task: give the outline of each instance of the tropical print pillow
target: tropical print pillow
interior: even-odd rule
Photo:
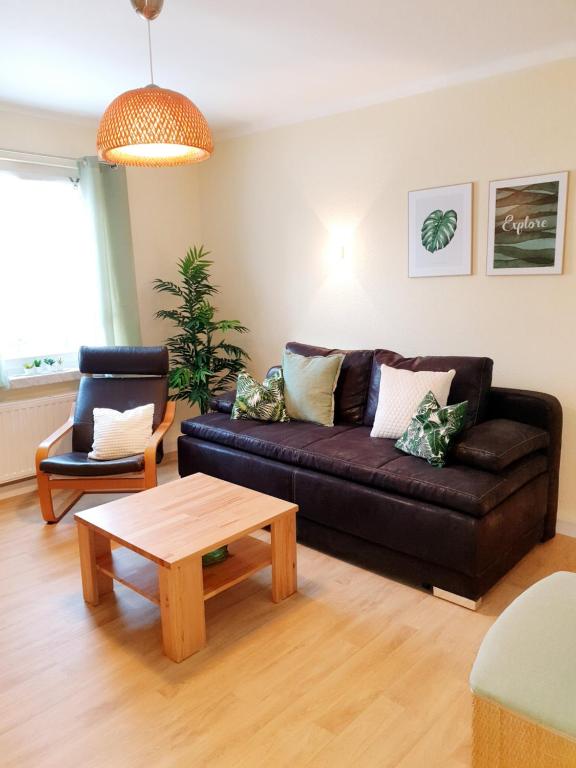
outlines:
[[[430,464],[436,467],[444,467],[452,438],[461,431],[465,423],[468,405],[468,401],[453,405],[441,407],[433,393],[429,391],[420,404],[408,427],[394,445],[405,453],[426,459]]]
[[[284,393],[284,379],[282,373],[279,369],[271,376],[265,379],[261,384],[248,374],[240,373],[238,377],[236,397],[231,414],[231,419],[253,419],[274,422],[285,422],[289,421],[286,409]]]

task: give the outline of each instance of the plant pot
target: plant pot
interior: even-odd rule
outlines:
[[[228,547],[225,545],[203,555],[202,558],[202,565],[206,567],[222,562],[229,556]]]

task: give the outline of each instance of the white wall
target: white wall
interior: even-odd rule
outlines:
[[[576,387],[576,357],[575,195],[569,190],[564,276],[536,277],[486,277],[488,180],[575,169],[576,61],[572,60],[421,95],[374,107],[224,142],[200,169],[200,205],[204,241],[214,251],[223,312],[244,322],[253,330],[246,342],[258,375],[279,359],[284,343],[290,339],[330,346],[391,348],[407,355],[419,354],[488,355],[495,360],[494,382],[498,385],[535,389],[556,394],[564,405],[565,421],[560,517],[576,522]],[[407,196],[409,190],[474,181],[474,277],[407,278]],[[341,240],[348,240],[349,250],[345,264],[339,261]]]

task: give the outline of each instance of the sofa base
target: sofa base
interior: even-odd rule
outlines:
[[[473,602],[479,601],[488,590],[541,540],[543,524],[530,531],[490,569],[476,578],[428,561],[424,561],[414,557],[350,535],[319,524],[298,514],[297,519],[298,542],[384,576],[398,580],[430,591],[435,587]]]
[[[463,514],[402,498],[395,495],[192,437],[184,435],[179,438],[179,471],[182,476],[201,472],[296,503],[301,508],[297,518],[298,539],[301,543],[385,576],[398,579],[430,590],[434,587],[474,602],[478,601],[493,585],[542,539],[546,513],[547,475],[541,475],[533,479],[480,521]],[[354,534],[329,524],[330,518],[338,516],[352,527],[353,520],[362,521]],[[369,534],[385,533],[385,544],[361,532],[361,528]],[[370,516],[383,524],[369,529],[366,524]],[[434,544],[435,556],[426,557]],[[450,549],[442,549],[448,541]],[[419,549],[414,548],[417,537]]]

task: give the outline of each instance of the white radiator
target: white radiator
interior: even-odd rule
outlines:
[[[66,393],[47,397],[0,403],[0,484],[22,479],[35,474],[35,452],[38,444],[68,419],[76,393]],[[70,450],[70,439],[68,435],[57,447],[58,453]]]

